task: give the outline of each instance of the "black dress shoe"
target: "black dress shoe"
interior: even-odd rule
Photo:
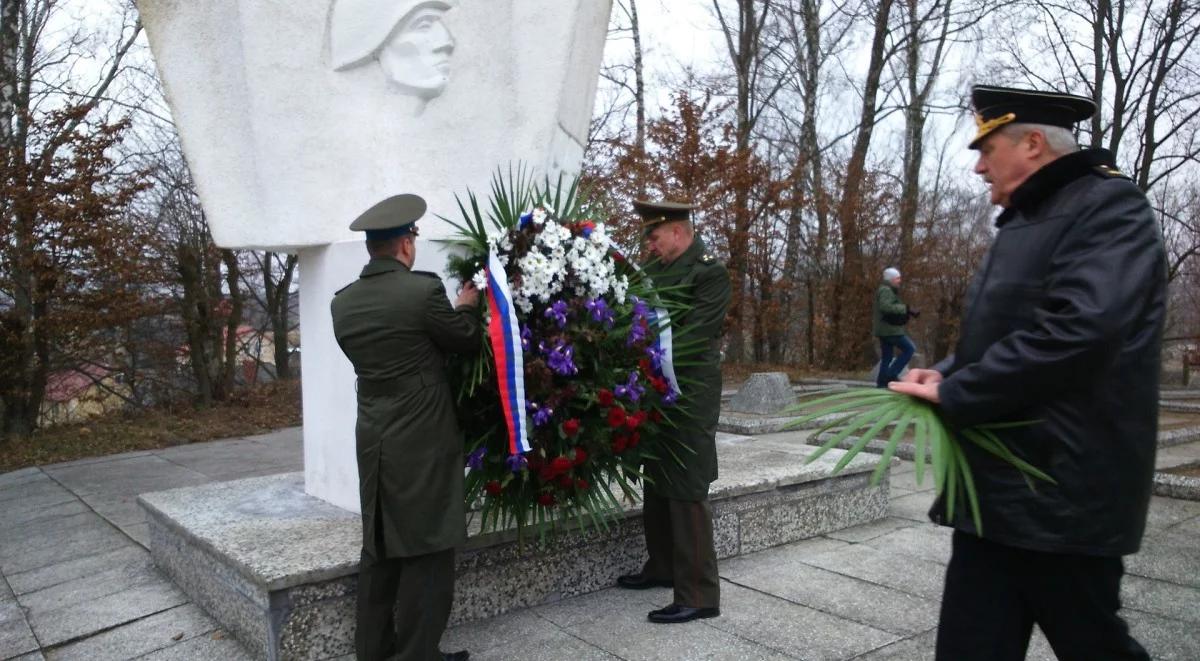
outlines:
[[[626,589],[634,589],[638,590],[656,587],[673,587],[673,581],[669,579],[660,579],[650,578],[641,573],[618,576],[617,583],[618,586]]]
[[[465,650],[454,652],[442,652],[442,658],[446,661],[467,661],[470,656],[469,652]]]
[[[649,621],[657,623],[681,623],[699,619],[718,617],[721,613],[718,607],[697,608],[672,604],[664,608],[649,612],[648,617]]]

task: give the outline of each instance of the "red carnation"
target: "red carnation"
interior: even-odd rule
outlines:
[[[586,460],[588,456],[587,452],[582,448],[576,446],[575,451],[574,465],[579,466],[583,464]]]
[[[624,452],[627,446],[628,440],[626,436],[622,435],[615,435],[612,440],[612,449],[615,454],[620,454]]]
[[[571,418],[562,423],[562,430],[566,436],[571,437],[577,435],[580,429],[580,421],[576,418]]]
[[[648,416],[650,420],[656,423],[663,421],[663,415],[660,410],[655,409],[650,411],[649,416]]]
[[[639,366],[643,373],[649,376],[653,374],[652,366],[649,358],[642,357],[639,361]]]
[[[664,395],[667,393],[669,386],[667,381],[663,378],[655,376],[651,376],[650,380],[653,387],[660,395]]]
[[[547,507],[553,506],[555,500],[553,494],[549,493],[541,493],[537,498],[537,504]]]
[[[626,417],[625,426],[630,430],[636,430],[644,421],[646,417],[646,412],[638,410],[637,412]]]
[[[624,409],[620,406],[613,406],[609,411],[607,419],[609,426],[615,428],[624,425],[626,421],[626,414]]]
[[[558,480],[558,485],[561,489],[565,490],[569,490],[574,484],[574,480],[568,475],[562,475]]]
[[[614,394],[609,389],[601,389],[597,391],[597,397],[599,405],[606,408],[612,406],[615,400]]]
[[[634,431],[630,435],[628,439],[628,446],[632,448],[637,446],[640,441],[640,432]]]
[[[587,490],[590,486],[587,480],[581,478],[575,481],[575,486],[577,490],[582,491]]]
[[[542,457],[538,454],[532,452],[526,455],[527,467],[531,472],[537,471],[543,467],[544,463]]]
[[[496,496],[500,494],[502,490],[501,484],[497,480],[492,480],[485,484],[484,489],[488,494],[492,496]]]
[[[569,471],[573,465],[571,460],[564,456],[561,456],[554,458],[550,464],[550,469],[555,476]]]

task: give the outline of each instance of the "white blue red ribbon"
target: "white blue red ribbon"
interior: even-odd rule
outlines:
[[[514,455],[531,451],[527,428],[523,354],[519,331],[519,327],[505,270],[494,251],[489,251],[487,270],[487,297],[490,314],[488,333],[493,352],[499,392],[508,434],[510,454]]]
[[[668,381],[673,391],[677,395],[682,394],[673,366],[673,352],[671,322],[669,314],[665,308],[656,307],[649,310],[648,321],[652,327],[656,327],[657,331],[654,344],[660,355],[661,372]]]

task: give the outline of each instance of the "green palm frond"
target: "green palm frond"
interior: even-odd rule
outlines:
[[[815,461],[831,449],[852,438],[852,443],[834,467],[833,473],[841,471],[873,441],[886,434],[887,438],[879,461],[872,475],[871,485],[878,484],[902,440],[911,428],[917,484],[923,483],[927,467],[931,470],[936,493],[944,498],[948,518],[953,518],[964,501],[977,530],[983,530],[978,492],[963,443],[970,443],[1010,464],[1020,472],[1032,490],[1035,486],[1034,478],[1054,484],[1053,478],[1014,454],[999,437],[998,431],[1030,425],[1037,422],[991,423],[953,431],[942,420],[935,406],[926,401],[884,389],[872,388],[851,388],[815,392],[815,397],[787,410],[789,414],[800,414],[786,426],[793,429],[815,422],[823,423],[811,436],[824,442],[808,456],[806,463]]]

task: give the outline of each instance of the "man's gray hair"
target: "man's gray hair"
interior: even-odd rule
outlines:
[[[1072,130],[1064,127],[1041,124],[1019,123],[1004,126],[999,130],[1013,140],[1017,140],[1031,132],[1036,131],[1041,132],[1045,137],[1047,145],[1052,153],[1056,155],[1063,155],[1079,151],[1080,148]]]

